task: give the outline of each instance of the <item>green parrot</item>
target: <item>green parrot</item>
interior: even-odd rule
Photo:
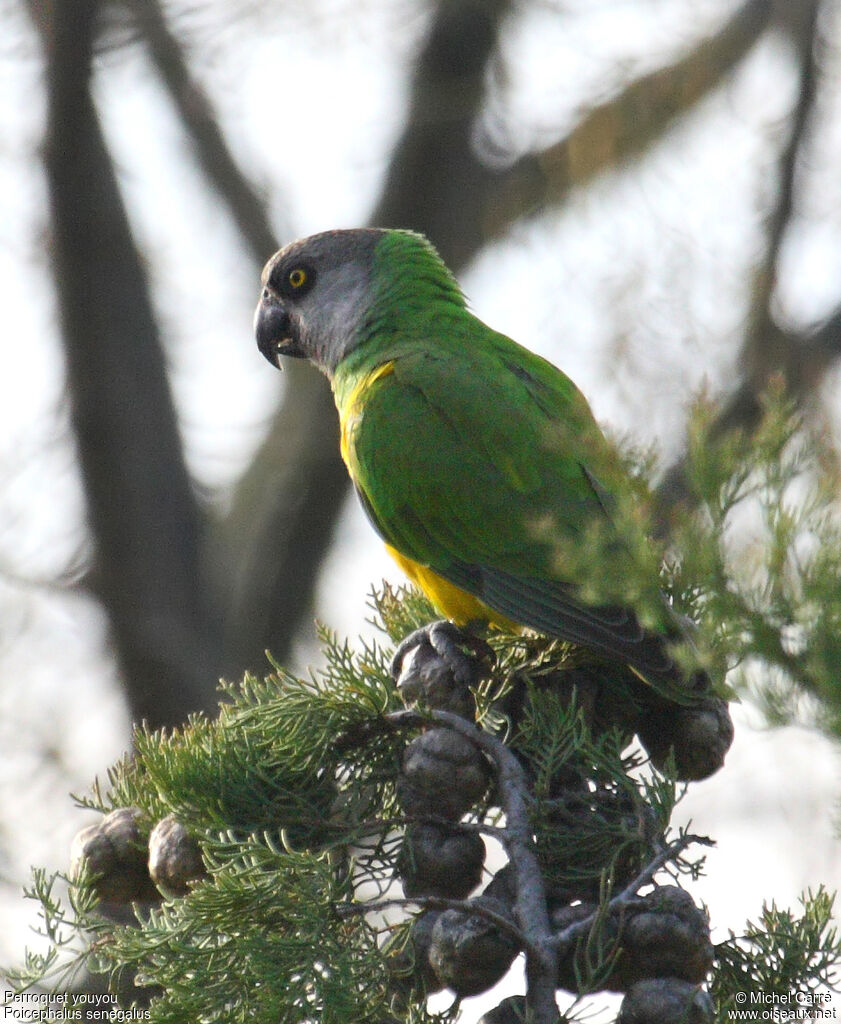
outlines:
[[[576,544],[593,525],[611,529],[611,505],[628,480],[578,388],[560,369],[489,327],[470,312],[458,284],[431,244],[421,235],[403,230],[362,229],[328,231],[291,243],[270,258],[262,274],[263,291],[254,318],[259,351],[276,366],[282,356],[307,357],[329,377],[339,412],[342,456],[366,514],[400,566],[447,619],[460,626],[480,622],[511,630],[526,628],[578,644],[624,664],[660,692],[688,694],[709,688],[703,672],[684,679],[670,652],[671,642],[686,638],[686,626],[662,599],[662,627],[646,629],[628,608],[587,604],[580,594],[584,581],[562,563],[563,544]]]

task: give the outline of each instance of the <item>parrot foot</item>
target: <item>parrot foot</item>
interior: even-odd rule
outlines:
[[[406,684],[411,688],[415,677],[423,677],[422,690],[429,689],[430,676],[435,676],[439,687],[442,674],[449,677],[451,686],[461,689],[476,685],[494,664],[496,656],[489,644],[483,639],[458,627],[447,620],[440,620],[413,631],[404,638],[396,649],[390,668],[392,675],[405,694],[409,696]]]

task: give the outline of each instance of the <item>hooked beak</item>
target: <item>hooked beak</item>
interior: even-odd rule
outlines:
[[[282,302],[269,289],[264,289],[255,312],[254,323],[255,334],[259,350],[268,361],[280,369],[280,356],[304,357],[305,353],[300,348],[292,335],[292,326],[290,318]]]

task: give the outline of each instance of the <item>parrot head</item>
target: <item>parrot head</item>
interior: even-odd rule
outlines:
[[[281,356],[308,358],[331,378],[338,364],[369,335],[372,321],[381,319],[385,308],[407,311],[419,302],[446,301],[464,307],[464,299],[457,283],[431,244],[421,235],[408,230],[369,229],[331,230],[293,242],[272,256],[263,270],[261,295],[255,314],[254,328],[260,352],[277,367]]]
[[[294,242],[277,252],[267,263],[262,274],[262,292],[255,314],[254,326],[259,351],[275,366],[281,356],[308,358],[330,376],[338,363],[355,345],[361,324],[373,298],[374,251],[385,231],[377,229],[356,229],[324,232]]]

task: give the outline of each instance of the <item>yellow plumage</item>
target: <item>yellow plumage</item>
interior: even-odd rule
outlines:
[[[521,632],[521,627],[496,613],[475,596],[447,581],[428,567],[404,556],[386,543],[386,549],[413,583],[419,587],[441,614],[456,624],[462,626],[472,622],[483,622],[500,629],[517,633]]]
[[[373,371],[363,376],[346,396],[334,390],[340,421],[340,439],[341,455],[352,480],[356,480],[350,454],[351,435],[360,421],[364,408],[366,393],[376,382],[393,373],[395,364],[391,361],[375,367]]]

